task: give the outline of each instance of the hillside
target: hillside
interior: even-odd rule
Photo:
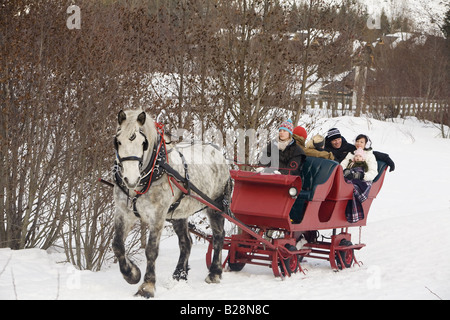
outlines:
[[[376,14],[380,14],[383,8],[388,17],[396,17],[402,15],[407,17],[412,20],[416,28],[416,31],[434,34],[441,34],[438,25],[442,24],[445,13],[449,8],[448,5],[448,1],[438,0],[357,0],[362,4],[366,6],[369,13]]]
[[[442,24],[443,19],[449,7],[448,1],[440,0],[355,0],[366,8],[368,13],[374,16],[381,14],[383,9],[388,17],[397,17],[401,15],[408,17],[414,24],[417,29],[416,31],[434,34],[441,34],[438,25]],[[341,1],[333,0],[324,0],[333,3],[338,3]],[[298,4],[310,0],[296,0]],[[292,0],[283,0],[287,3],[292,3]]]

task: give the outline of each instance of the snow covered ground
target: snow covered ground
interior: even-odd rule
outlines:
[[[333,273],[327,261],[308,259],[301,265],[308,270],[306,275],[296,274],[284,281],[274,277],[271,268],[247,265],[241,272],[224,272],[222,282],[216,285],[204,283],[206,275],[205,256],[207,244],[198,241],[193,248],[190,261],[191,268],[188,282],[173,282],[171,276],[178,258],[178,246],[176,237],[165,238],[161,243],[160,255],[157,261],[157,283],[156,300],[186,299],[199,300],[222,299],[230,300],[319,299],[450,299],[450,253],[448,247],[450,239],[450,139],[440,139],[438,127],[412,119],[384,122],[370,119],[347,117],[323,119],[321,125],[310,136],[316,132],[325,133],[330,127],[337,127],[350,142],[360,133],[367,133],[372,140],[374,149],[389,153],[396,165],[396,170],[387,174],[384,184],[369,213],[367,226],[363,228],[362,241],[368,246],[357,252],[357,258],[365,264],[361,266]],[[143,299],[133,297],[139,285],[129,285],[124,281],[116,264],[112,264],[100,272],[80,271],[68,264],[59,262],[65,259],[62,254],[35,249],[13,251],[9,249],[0,249],[0,299]],[[139,263],[141,270],[145,270],[145,260],[141,259]],[[358,237],[358,228],[353,228],[354,239]]]

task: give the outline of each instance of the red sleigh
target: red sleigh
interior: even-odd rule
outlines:
[[[275,276],[285,276],[302,269],[299,264],[303,257],[308,257],[328,260],[333,270],[351,267],[353,262],[358,263],[353,252],[364,247],[363,243],[353,244],[348,228],[365,226],[371,204],[381,189],[388,166],[383,162],[378,162],[378,175],[374,180],[367,200],[363,202],[364,218],[354,223],[347,222],[345,209],[353,194],[353,185],[344,180],[342,167],[335,161],[311,157],[307,157],[300,176],[259,173],[237,170],[231,170],[231,176],[234,180],[234,187],[231,205],[232,216],[223,214],[229,220],[238,225],[242,232],[225,239],[224,249],[229,250],[225,261],[233,271],[240,271],[247,263],[271,267]],[[332,237],[328,240],[319,240],[317,235],[319,230],[328,230],[332,228]],[[208,267],[211,260],[212,242],[206,256]],[[307,242],[300,248],[297,244],[302,237],[306,237]]]

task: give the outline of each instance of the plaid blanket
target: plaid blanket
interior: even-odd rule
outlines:
[[[348,222],[354,223],[364,218],[364,213],[363,209],[362,204],[367,199],[372,185],[372,181],[365,181],[357,179],[350,180],[354,186],[353,195],[352,200],[348,202],[346,209],[346,217]]]

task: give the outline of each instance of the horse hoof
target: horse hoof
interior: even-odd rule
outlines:
[[[179,269],[176,269],[172,276],[174,280],[178,281],[182,280],[187,281],[188,275],[188,271]]]
[[[153,284],[147,283],[143,283],[140,287],[138,291],[135,295],[136,296],[140,296],[148,299],[154,297],[154,293],[155,289]]]
[[[131,268],[129,268],[128,272],[124,272],[122,273],[125,280],[130,284],[138,284],[141,278],[141,273],[139,268],[132,263]]]
[[[221,275],[219,274],[210,274],[206,277],[205,281],[208,283],[220,283]]]

